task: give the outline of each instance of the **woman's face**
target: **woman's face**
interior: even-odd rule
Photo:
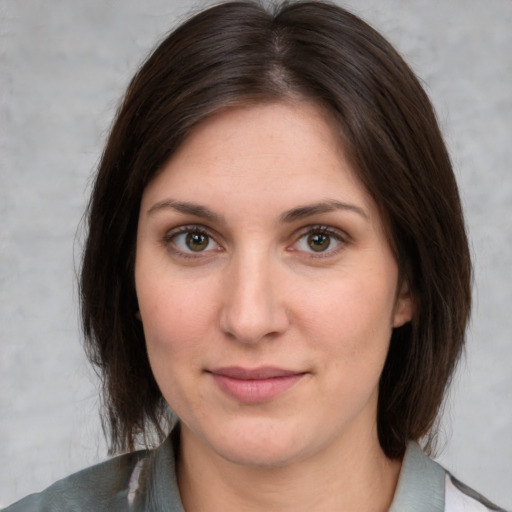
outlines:
[[[251,466],[281,465],[313,457],[329,450],[377,439],[376,424],[378,385],[393,328],[411,319],[412,305],[406,289],[397,289],[398,269],[376,206],[348,164],[333,127],[316,107],[309,104],[274,103],[227,109],[200,124],[144,191],[138,228],[135,276],[136,288],[151,367],[164,397],[181,420],[183,441],[213,456]]]

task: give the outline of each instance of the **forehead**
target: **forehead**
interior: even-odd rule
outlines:
[[[313,199],[323,200],[334,191],[338,194],[351,196],[366,204],[369,200],[368,195],[356,175],[347,158],[341,142],[341,137],[334,123],[319,107],[307,102],[277,102],[226,108],[209,117],[195,128],[149,185],[144,193],[143,202],[162,200],[164,194],[183,195],[196,200],[200,197],[207,200],[230,198],[231,203],[241,197],[248,205],[253,197],[257,201],[266,197],[274,203],[287,200],[308,203]]]

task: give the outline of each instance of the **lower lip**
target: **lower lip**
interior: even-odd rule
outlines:
[[[279,377],[275,377],[262,379],[238,379],[217,374],[211,374],[218,387],[227,395],[241,402],[248,404],[255,404],[267,402],[283,394],[301,380],[305,374],[296,374]]]

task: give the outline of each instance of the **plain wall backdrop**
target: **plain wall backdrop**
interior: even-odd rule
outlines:
[[[0,461],[0,507],[85,466],[107,458],[98,417],[98,383],[83,354],[79,327],[75,273],[80,261],[80,237],[76,235],[92,179],[113,114],[126,85],[146,54],[178,20],[207,3],[193,3],[182,0],[0,0]],[[362,16],[392,41],[424,82],[433,101],[453,159],[464,202],[475,267],[475,302],[466,356],[462,362],[443,419],[440,435],[440,460],[461,479],[501,505],[512,509],[512,148],[512,0],[351,0],[341,3]]]

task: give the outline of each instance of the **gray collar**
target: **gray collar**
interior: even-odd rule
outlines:
[[[147,512],[185,512],[182,504],[177,481],[177,473],[176,469],[177,451],[179,444],[179,428],[175,427],[170,435],[166,440],[153,454],[149,463],[147,479],[149,483],[146,496],[146,501],[144,510]]]
[[[398,483],[394,498],[389,512],[443,512],[445,501],[444,491],[445,485],[445,470],[438,464],[423,454],[417,443],[409,441],[403,461]]]

